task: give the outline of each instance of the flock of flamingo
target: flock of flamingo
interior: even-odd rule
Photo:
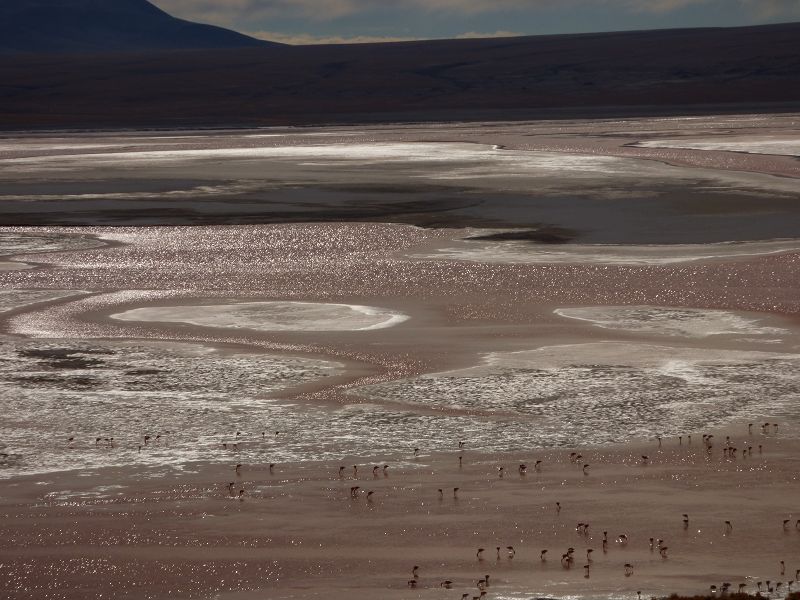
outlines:
[[[794,578],[787,581],[765,579],[752,582],[753,590],[757,595],[790,593],[796,583],[800,582],[800,569],[795,569]],[[424,586],[419,573],[420,565],[414,565],[411,571],[412,578],[406,581],[409,588],[430,587],[453,588],[455,584],[451,579],[428,583]],[[490,584],[490,574],[475,578],[475,593],[462,593],[461,600],[479,600],[487,597]],[[664,540],[651,537],[647,540],[651,552],[657,552],[663,560],[667,560],[669,549]],[[350,499],[365,498],[368,503],[373,503],[375,490],[365,490],[359,485],[350,486]],[[570,546],[560,556],[560,566],[568,571],[574,566],[576,549]],[[504,547],[496,546],[496,560],[513,560],[518,552],[512,545]],[[721,455],[728,460],[736,460],[739,450],[727,435]],[[583,462],[583,456],[577,452],[571,452],[568,457],[569,463],[579,465],[584,475],[589,475],[590,464]],[[236,482],[229,482],[226,487],[228,496],[244,502],[246,495],[245,488],[236,489]],[[589,579],[594,568],[593,547],[585,551],[584,577]],[[372,465],[371,472],[373,479],[389,477],[390,464]],[[730,581],[708,587],[711,594],[723,596],[733,587]],[[143,436],[143,443],[138,448],[139,452],[153,442],[157,442],[171,432]],[[713,434],[702,434],[702,444],[709,456],[713,450],[715,440]],[[626,533],[620,533],[612,540],[617,547],[626,547],[631,541]],[[580,522],[575,525],[575,532],[585,538],[589,536],[590,523]],[[222,444],[223,449],[238,451],[241,432],[236,431],[236,442],[226,442]],[[610,543],[607,531],[602,531],[601,549],[604,554],[609,552]],[[760,426],[762,434],[778,431],[778,423],[765,423]],[[95,447],[104,444],[114,448],[114,438],[95,437]],[[630,578],[635,574],[634,564],[624,563],[622,576]],[[486,548],[481,547],[476,550],[476,559],[479,564],[484,564]],[[463,453],[466,441],[459,441],[458,466],[463,467]],[[549,549],[540,549],[538,561],[547,564]],[[346,466],[339,466],[336,477],[341,480],[347,479]],[[749,442],[741,451],[744,458],[752,455],[753,447]],[[528,464],[518,464],[517,471],[521,478],[527,474]],[[786,576],[786,562],[781,559],[777,576]],[[688,529],[690,523],[689,514],[683,513],[682,518],[683,530]],[[782,527],[785,532],[792,528],[792,518],[782,520]],[[726,534],[732,533],[733,527],[731,520],[725,520],[723,525]],[[352,480],[359,480],[359,465],[352,465]],[[683,445],[685,437],[688,444],[692,444],[692,435],[677,437],[678,444]],[[536,472],[541,472],[544,465],[543,460],[536,460],[533,467]],[[498,466],[496,475],[502,479],[507,473],[505,466]],[[241,478],[243,465],[238,462],[234,468],[236,475]],[[650,465],[650,456],[641,454],[641,465]],[[744,593],[749,584],[738,583],[738,593]],[[557,514],[562,511],[561,502],[555,502],[553,508]],[[452,487],[452,497],[457,500],[460,487]],[[439,487],[437,491],[440,501],[444,498],[445,490]],[[796,519],[793,528],[800,532],[800,519]],[[72,449],[76,438],[70,437],[67,445]],[[413,456],[418,458],[421,448],[413,448]],[[276,463],[269,463],[269,473],[274,473]],[[662,436],[657,436],[658,447],[662,448]],[[752,435],[754,424],[749,423],[748,434]],[[757,444],[758,452],[763,453],[763,444]],[[641,600],[642,591],[636,591],[637,597]],[[261,438],[265,437],[267,432],[261,432]]]

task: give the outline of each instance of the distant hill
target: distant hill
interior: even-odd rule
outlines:
[[[747,110],[800,110],[800,22],[756,27],[665,30],[508,38],[428,41],[359,45],[291,46],[75,56],[17,56],[0,62],[0,128],[92,127],[173,127],[278,125],[362,122],[510,119],[592,115],[719,113]]]
[[[266,46],[271,44],[220,27],[198,24],[172,17],[146,0],[0,0],[0,53],[84,53],[253,47]]]

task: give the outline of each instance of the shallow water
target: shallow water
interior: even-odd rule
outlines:
[[[798,418],[800,381],[793,333],[770,319],[736,312],[642,305],[648,276],[657,283],[649,300],[665,297],[662,286],[668,277],[670,293],[690,293],[697,304],[700,281],[710,301],[717,301],[732,276],[730,263],[699,263],[693,268],[629,266],[609,272],[589,266],[520,264],[505,266],[415,259],[419,247],[443,237],[414,228],[379,225],[302,225],[206,228],[83,229],[124,246],[31,255],[53,268],[6,275],[5,301],[10,308],[27,308],[6,321],[9,331],[35,339],[6,339],[1,363],[4,395],[11,398],[2,426],[8,452],[22,457],[3,468],[4,475],[115,464],[165,464],[178,467],[194,460],[275,462],[341,458],[347,455],[369,457],[456,449],[458,440],[468,440],[470,448],[491,451],[534,451],[538,448],[622,442],[637,437],[680,434],[743,419]],[[128,313],[129,318],[151,317],[155,306],[179,311],[166,317],[209,325],[281,322],[288,334],[292,323],[303,322],[306,330],[353,328],[353,304],[335,301],[357,291],[372,299],[368,306],[380,307],[402,297],[449,306],[459,327],[485,319],[522,319],[531,288],[573,305],[561,312],[607,328],[663,340],[666,344],[574,344],[515,352],[477,353],[473,368],[409,378],[404,373],[427,334],[423,324],[412,345],[388,346],[380,336],[343,355],[358,360],[386,362],[388,380],[350,390],[354,404],[338,405],[288,399],[280,390],[332,374],[335,364],[291,357],[309,342],[248,341],[246,328],[236,327],[236,337],[205,334],[199,330],[155,331],[144,321],[87,320],[83,315]],[[775,302],[779,288],[796,302],[793,253],[763,256],[764,265],[737,264],[735,273],[755,274],[771,287],[750,285],[746,302]],[[26,251],[70,247],[72,233],[53,228],[14,242]],[[295,303],[265,304],[265,297],[302,298],[325,296],[309,315],[282,311]],[[698,341],[721,336],[731,337],[731,349],[680,346],[680,338]],[[249,344],[268,354],[214,351],[216,342]],[[165,441],[138,453],[142,436],[166,432]],[[368,318],[385,323],[403,312],[383,307]],[[777,352],[736,350],[736,346],[761,347],[778,339]],[[157,339],[190,339],[200,345],[152,345]],[[95,294],[70,300],[78,281]],[[573,327],[581,320],[556,317],[551,327]],[[233,292],[248,314],[229,314]],[[242,431],[239,451],[222,450],[222,443],[232,443]],[[587,306],[587,302],[605,294],[611,306]],[[212,307],[209,315],[196,314],[197,299]],[[95,438],[115,437],[115,448],[95,444]],[[353,333],[383,336],[400,327]],[[64,303],[35,305],[63,294]],[[639,285],[620,285],[620,274]],[[640,300],[633,306],[619,305],[619,300]],[[138,342],[100,340],[139,337]],[[71,450],[65,440],[71,435],[77,439]],[[359,313],[357,326],[370,326]],[[402,327],[415,327],[414,314]],[[489,299],[473,304],[476,293]]]
[[[408,455],[455,449],[461,439],[473,450],[527,452],[546,447],[586,445],[692,432],[742,419],[800,419],[797,327],[765,314],[800,315],[800,243],[784,236],[795,235],[797,188],[792,178],[736,170],[716,151],[699,168],[666,165],[681,149],[652,155],[603,156],[604,147],[654,135],[668,141],[700,121],[664,119],[642,123],[606,121],[582,126],[593,135],[564,148],[576,123],[459,125],[443,133],[432,127],[295,132],[263,131],[184,135],[105,135],[34,139],[0,146],[0,199],[28,215],[56,208],[68,216],[103,207],[111,224],[128,214],[149,220],[154,209],[196,210],[187,217],[240,214],[326,214],[331,207],[410,205],[413,214],[433,210],[432,223],[448,225],[451,211],[475,229],[429,229],[377,223],[322,223],[180,227],[0,228],[0,256],[42,265],[28,270],[0,270],[0,309],[5,336],[0,351],[1,434],[12,459],[0,466],[0,476],[121,464],[138,464],[182,468],[199,459],[233,464]],[[463,240],[509,221],[571,227],[585,243],[554,246]],[[326,379],[355,363],[376,369],[323,395]],[[708,128],[767,126],[770,121],[734,117],[702,120]],[[787,168],[782,157],[741,157],[774,170]],[[315,392],[299,393],[292,388],[309,383]]]

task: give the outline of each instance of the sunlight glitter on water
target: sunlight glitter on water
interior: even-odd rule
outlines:
[[[42,471],[140,463],[176,468],[197,459],[229,464],[408,455],[417,446],[426,452],[454,450],[461,439],[478,451],[534,451],[539,448],[620,442],[636,437],[677,434],[747,418],[797,418],[798,358],[792,353],[742,352],[650,345],[579,344],[488,355],[474,368],[403,379],[420,351],[419,340],[400,349],[398,358],[349,354],[355,360],[386,361],[392,380],[355,389],[357,404],[343,405],[281,399],[282,390],[337,373],[340,365],[274,354],[308,350],[292,344],[251,343],[240,328],[234,338],[212,337],[195,332],[159,333],[140,323],[85,319],[85,314],[115,314],[135,307],[206,303],[261,303],[276,297],[287,303],[311,297],[329,305],[360,292],[374,307],[403,298],[454,305],[457,326],[509,318],[529,301],[531,290],[560,306],[584,306],[605,296],[614,307],[635,300],[636,307],[689,290],[693,301],[718,301],[729,280],[750,281],[748,301],[776,303],[776,290],[785,290],[787,306],[796,301],[793,257],[787,255],[732,275],[730,264],[668,268],[570,265],[502,265],[407,259],[418,247],[453,235],[401,225],[317,225],[79,230],[127,245],[34,255],[52,268],[2,275],[14,305],[77,289],[77,282],[95,294],[59,303],[33,306],[5,321],[10,332],[44,339],[8,339],[3,345],[1,391],[14,396],[0,426],[14,460],[0,468],[1,476]],[[631,329],[645,322],[694,329],[693,311],[608,316]],[[53,237],[72,237],[60,229],[33,230],[38,239],[16,244],[25,252],[53,248]],[[735,330],[752,338],[764,333],[751,323],[705,323],[706,331]],[[213,350],[217,342],[247,344],[268,354]],[[154,343],[166,334],[201,344],[165,346]],[[164,437],[138,453],[144,434]],[[91,340],[132,337],[155,340],[131,342]],[[466,301],[483,294],[486,303],[460,306]],[[384,351],[383,340],[362,349]],[[106,446],[104,438],[114,437],[115,447]],[[380,317],[402,313],[391,308]],[[237,442],[238,450],[222,448]]]

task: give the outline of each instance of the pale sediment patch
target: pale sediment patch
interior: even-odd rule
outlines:
[[[30,254],[77,250],[101,247],[105,244],[88,236],[57,232],[26,231],[10,228],[4,228],[0,233],[0,256],[13,256],[23,254]]]
[[[755,318],[727,311],[684,308],[648,306],[597,306],[591,307],[558,308],[553,312],[562,317],[589,322],[598,327],[602,328],[663,335],[702,338],[717,335],[781,335],[790,333],[787,329],[767,326],[762,323],[767,317]]]
[[[799,354],[741,351],[611,342],[550,346],[528,351],[490,353],[479,366],[364,387],[358,393],[381,400],[447,410],[471,411],[488,421],[527,422],[520,432],[512,429],[502,434],[506,440],[514,440],[519,447],[603,444],[662,434],[671,435],[747,419],[757,419],[766,413],[794,419],[800,414]],[[494,434],[491,427],[475,436],[481,445]]]
[[[15,289],[11,290],[0,290],[0,313],[10,311],[37,303],[60,299],[83,294],[88,293],[80,290],[44,290],[32,289],[28,290]],[[2,270],[2,265],[0,262],[0,270]]]
[[[311,415],[291,405],[267,397],[283,389],[337,374],[342,365],[334,362],[257,353],[223,351],[213,346],[199,344],[81,341],[58,339],[28,341],[2,337],[0,347],[0,392],[4,409],[0,416],[0,433],[9,453],[19,457],[12,463],[0,466],[0,479],[22,474],[125,465],[165,465],[175,469],[190,461],[210,458],[215,461],[251,460],[267,451],[276,459],[307,457],[298,448],[313,449],[314,431],[323,426],[324,414]],[[304,432],[300,440],[285,441],[274,434],[275,430]],[[259,435],[269,430],[269,437]]]
[[[404,170],[407,176],[434,181],[488,180],[492,182],[504,178],[504,190],[516,179],[518,189],[527,189],[530,181],[563,176],[566,172],[570,178],[589,181],[622,179],[639,181],[643,179],[659,182],[663,180],[716,182],[730,187],[754,190],[769,190],[793,193],[795,188],[774,177],[734,173],[720,173],[713,169],[695,169],[668,165],[651,160],[595,154],[591,149],[584,153],[512,149],[491,143],[427,141],[344,142],[310,145],[274,145],[266,139],[264,145],[254,144],[251,138],[245,147],[198,147],[171,149],[138,148],[130,151],[55,154],[0,159],[0,173],[27,174],[49,174],[78,171],[89,168],[127,168],[131,165],[142,167],[167,165],[184,166],[213,161],[262,161],[262,168],[276,173],[288,165],[326,167],[384,166]],[[156,137],[152,145],[159,145]]]
[[[640,266],[651,265],[670,265],[684,263],[742,259],[800,251],[800,240],[780,240],[761,242],[737,242],[704,244],[638,245],[568,244],[550,245],[519,241],[492,242],[476,240],[454,240],[441,247],[422,253],[411,254],[411,258],[433,260],[451,260],[506,264],[602,264]],[[491,230],[469,230],[470,235],[489,232]]]
[[[658,139],[638,142],[634,147],[688,149],[714,151],[724,151],[785,156],[800,156],[800,138],[796,137],[789,138],[753,135],[748,137],[729,136],[702,138],[689,137],[684,139]]]
[[[362,331],[388,328],[408,320],[409,316],[386,309],[368,306],[342,304],[279,301],[243,302],[227,304],[199,305],[139,308],[111,315],[114,319],[128,321],[163,322],[182,323],[206,327],[249,329],[264,331]]]
[[[33,268],[33,266],[25,263],[19,262],[14,262],[0,261],[0,271],[8,271],[27,270]]]
[[[77,204],[89,200],[130,201],[151,199],[155,197],[175,200],[188,199],[208,198],[241,194],[252,192],[269,187],[264,182],[232,181],[205,185],[189,185],[183,188],[175,187],[170,189],[152,190],[132,188],[127,191],[110,190],[106,192],[57,193],[0,194],[0,201],[43,202],[73,202]]]

